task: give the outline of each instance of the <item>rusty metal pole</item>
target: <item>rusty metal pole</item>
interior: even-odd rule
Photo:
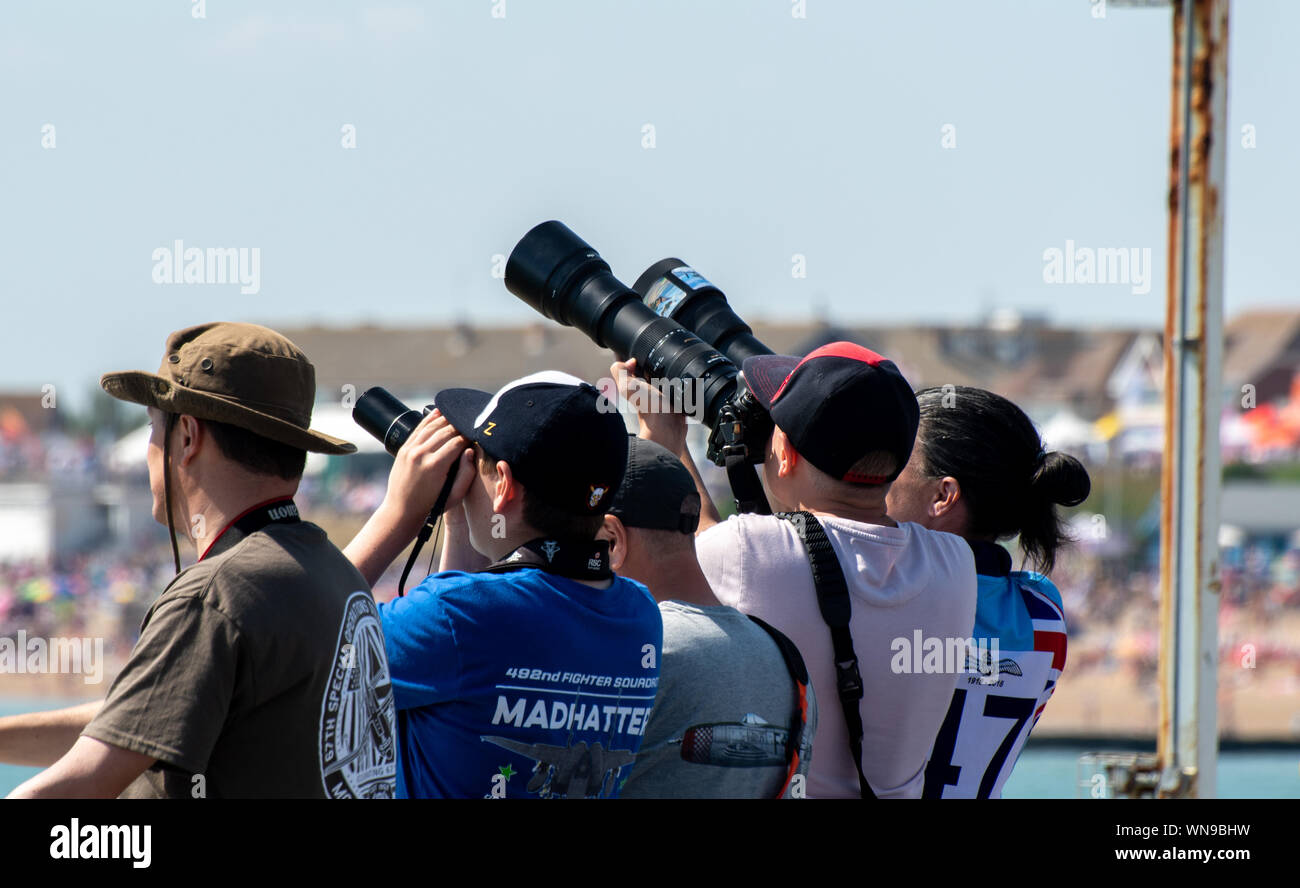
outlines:
[[[1219,573],[1218,536],[1221,477],[1219,444],[1223,337],[1223,205],[1225,180],[1227,51],[1229,0],[1175,0],[1174,19],[1167,315],[1165,345],[1165,444],[1162,470],[1160,712],[1157,752],[1162,773],[1160,795],[1212,797],[1216,794]]]

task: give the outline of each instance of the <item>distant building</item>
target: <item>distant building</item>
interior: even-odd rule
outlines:
[[[43,393],[0,391],[0,440],[10,441],[27,434],[39,435],[59,427],[60,415],[58,411],[45,406],[46,397]]]
[[[993,312],[980,325],[880,326],[836,324],[824,319],[801,323],[751,322],[757,338],[778,353],[804,354],[833,340],[855,340],[896,362],[915,389],[948,385],[984,387],[1016,402],[1040,425],[1056,420],[1056,427],[1073,427],[1078,438],[1082,423],[1096,423],[1098,439],[1117,444],[1120,453],[1160,454],[1163,447],[1164,396],[1163,335],[1151,329],[1080,329],[1052,326],[1042,317],[1004,310]],[[509,380],[543,369],[558,369],[595,382],[606,375],[613,356],[573,329],[542,320],[522,326],[476,327],[463,323],[448,327],[389,329],[373,327],[283,329],[316,362],[320,401],[353,399],[371,385],[382,385],[401,397],[423,395],[451,385],[494,390]],[[1226,411],[1238,409],[1243,385],[1250,385],[1258,405],[1285,400],[1300,369],[1300,311],[1247,312],[1228,322],[1225,332],[1223,403]],[[1230,425],[1234,433],[1249,434],[1249,424]]]
[[[1234,400],[1241,398],[1243,386],[1251,385],[1257,404],[1264,404],[1286,399],[1290,393],[1293,379],[1300,371],[1300,309],[1289,311],[1252,311],[1238,316],[1228,323],[1225,332],[1224,385]]]
[[[0,483],[0,562],[31,561],[43,562],[92,549],[111,541],[126,545],[152,530],[151,497],[147,487],[99,484],[85,478],[55,479],[22,483]]]
[[[1106,387],[1111,371],[1141,331],[1084,331],[1049,327],[1042,318],[1003,314],[983,325],[874,327],[809,323],[753,322],[755,337],[778,353],[803,354],[831,341],[847,339],[861,343],[895,361],[915,388],[952,384],[986,387],[1018,402],[1033,415],[1049,415],[1063,405],[1090,421],[1109,411],[1111,402]],[[539,369],[558,369],[594,381],[607,375],[614,354],[598,348],[578,331],[543,321],[515,327],[448,327],[389,329],[374,327],[338,328],[280,328],[316,363],[318,392],[321,401],[357,394],[378,384],[401,396],[453,386],[470,386],[489,390]]]

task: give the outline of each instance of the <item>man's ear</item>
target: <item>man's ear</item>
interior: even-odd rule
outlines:
[[[504,513],[506,506],[518,498],[520,494],[521,487],[518,481],[514,479],[509,464],[504,461],[496,461],[496,477],[494,482],[492,506],[494,512],[500,514]]]
[[[606,514],[601,527],[598,531],[595,538],[610,541],[610,568],[617,572],[625,562],[628,555],[628,535],[625,527],[619,518],[611,514]]]
[[[934,492],[934,496],[930,508],[931,514],[936,517],[940,517],[954,510],[962,497],[960,483],[954,477],[946,476],[937,482]]]
[[[787,437],[779,427],[774,427],[772,439],[773,454],[776,459],[779,477],[787,477],[792,474],[799,458],[797,453]]]
[[[193,416],[182,414],[177,417],[174,433],[172,457],[174,465],[187,466],[196,458],[202,446],[211,441],[211,437],[202,423]]]

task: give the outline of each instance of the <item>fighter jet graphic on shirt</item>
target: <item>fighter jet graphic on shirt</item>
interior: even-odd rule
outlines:
[[[526,787],[526,791],[538,793],[542,798],[559,797],[606,797],[612,788],[611,773],[616,779],[620,769],[633,763],[636,755],[629,750],[606,749],[598,742],[590,745],[582,740],[565,747],[545,744],[530,744],[497,736],[481,736],[481,740],[535,760],[533,774]]]
[[[992,655],[986,650],[979,653],[972,649],[967,650],[966,671],[975,672],[987,677],[992,676],[996,673],[1022,677],[1023,673],[1018,663],[1012,658],[1002,658],[995,668],[992,661]]]
[[[673,744],[681,744],[681,757],[685,762],[726,767],[761,767],[783,765],[788,761],[787,754],[789,731],[784,727],[773,725],[758,715],[751,713],[745,715],[740,722],[695,724],[686,729],[680,739],[669,740]]]

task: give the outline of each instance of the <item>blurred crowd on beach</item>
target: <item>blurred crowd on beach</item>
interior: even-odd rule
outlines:
[[[103,636],[109,674],[126,659],[146,610],[174,575],[165,529],[143,517],[133,538],[54,558],[0,558],[0,637],[13,637],[22,629],[31,637]],[[1118,553],[1090,542],[1082,532],[1079,545],[1068,548],[1052,575],[1062,594],[1071,635],[1064,685],[1080,686],[1099,676],[1124,676],[1125,685],[1149,695],[1156,679],[1159,638],[1159,576],[1154,551]],[[1223,550],[1221,563],[1220,668],[1232,670],[1247,649],[1255,663],[1300,682],[1300,534],[1286,539],[1254,540]],[[92,484],[109,478],[147,492],[147,477],[141,465],[122,467],[114,459],[115,440],[51,430],[39,435],[6,433],[0,422],[0,481],[22,483],[54,478]],[[344,545],[381,502],[387,486],[386,460],[379,458],[364,472],[325,470],[305,476],[296,499],[305,516],[323,526],[338,545]],[[395,596],[402,557],[374,588],[381,601]],[[23,694],[22,676],[0,675],[0,694]],[[195,555],[182,543],[182,563],[191,563]],[[415,573],[431,567],[423,558]],[[1234,681],[1220,681],[1230,691]]]

